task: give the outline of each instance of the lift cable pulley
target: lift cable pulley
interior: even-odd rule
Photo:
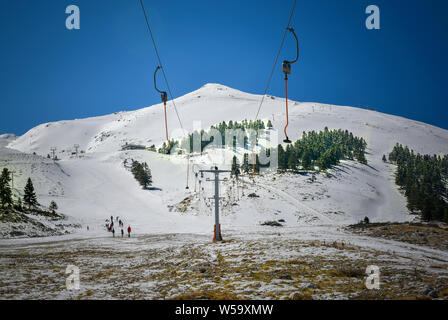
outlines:
[[[296,6],[297,0],[294,0],[294,3],[292,7],[286,28],[283,35],[281,43],[276,56],[270,73],[267,82],[261,99],[259,104],[255,118],[255,122],[258,118],[265,99],[266,95],[271,83],[272,77],[276,69],[279,57],[283,47],[288,31],[294,12]],[[253,168],[254,166],[254,150],[252,150],[253,164]],[[254,178],[254,171],[252,174],[252,178]]]
[[[169,94],[176,114],[181,128],[183,132],[185,132],[179,113],[176,106],[170,86],[168,80],[167,76],[163,68],[163,65],[159,53],[153,34],[150,25],[147,13],[144,5],[143,0],[139,0],[149,33],[153,44],[156,55],[159,62],[159,66],[162,71],[166,86]],[[186,189],[189,189],[189,178],[188,174],[189,168],[190,156],[191,155],[187,154],[187,174]],[[170,143],[168,139],[169,145],[169,151],[170,149]],[[162,95],[162,101],[164,98]],[[168,100],[167,96],[165,100]],[[159,91],[161,94],[163,93]],[[165,118],[166,120],[166,115]],[[167,136],[168,138],[168,133]]]
[[[288,74],[291,74],[291,65],[297,62],[299,57],[299,42],[293,28],[287,27],[287,30],[291,32],[293,35],[296,41],[296,56],[295,60],[292,61],[284,60],[282,64],[282,70],[285,75],[285,94],[286,100],[285,98],[286,106],[286,124],[284,130],[285,138],[283,141],[286,143],[291,143],[291,142],[288,137],[287,132],[287,128],[289,124],[288,102],[287,86]]]
[[[168,145],[168,150],[171,151],[171,144],[169,139],[167,123],[166,102],[167,104],[168,98],[167,93],[158,89],[157,86],[156,76],[159,69],[161,69],[161,66],[157,66],[157,67],[154,73],[154,84],[155,90],[161,94],[161,99],[164,105],[165,126],[166,132],[166,137]]]
[[[161,66],[158,66],[155,71],[154,74],[154,86],[156,90],[157,91],[161,94],[161,98],[162,102],[166,104],[167,100],[168,102],[168,97],[166,92],[164,91],[162,91],[157,88],[156,75],[159,69],[161,69]]]
[[[276,68],[278,60],[284,44],[288,30],[287,30],[289,27],[292,19],[296,4],[297,0],[294,0],[294,3],[290,13],[286,29],[285,29],[279,49],[278,49],[276,57],[266,84],[265,89],[259,104],[255,118],[255,122],[257,120],[259,115],[266,96],[266,94],[270,86],[271,80]]]

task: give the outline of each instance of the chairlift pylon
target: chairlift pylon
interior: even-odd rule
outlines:
[[[295,33],[293,28],[288,27],[287,30],[291,32],[294,36],[296,41],[296,56],[295,60],[292,61],[284,60],[282,64],[282,70],[285,75],[285,81],[286,111],[286,124],[284,130],[285,135],[285,139],[283,141],[286,143],[291,143],[290,139],[288,138],[287,131],[286,131],[289,124],[288,103],[287,86],[288,74],[291,74],[291,65],[297,62],[298,61],[299,53],[299,44],[298,39]]]
[[[161,95],[161,99],[164,105],[165,124],[166,132],[166,138],[168,143],[168,147],[169,153],[171,150],[171,146],[168,134],[167,121],[166,104],[168,100],[168,96],[166,92],[164,91],[162,91],[157,88],[156,77],[158,70],[162,68],[161,66],[157,66],[157,67],[154,73],[154,86],[157,92],[159,92]]]

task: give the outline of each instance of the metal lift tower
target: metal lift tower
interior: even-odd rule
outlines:
[[[220,170],[216,166],[214,170],[200,170],[201,173],[213,173],[215,176],[215,194],[214,198],[215,204],[215,217],[214,234],[213,241],[222,241],[221,228],[219,221],[219,182],[222,181],[227,181],[225,180],[219,180],[219,174],[222,173],[229,173],[232,171],[228,170]]]

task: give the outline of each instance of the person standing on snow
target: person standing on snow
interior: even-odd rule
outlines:
[[[131,232],[131,228],[129,225],[127,229],[128,235],[129,239],[130,237]]]
[[[123,238],[124,235],[124,231],[122,227],[121,229],[121,235]]]
[[[114,238],[115,235],[115,229],[113,227],[112,232]]]

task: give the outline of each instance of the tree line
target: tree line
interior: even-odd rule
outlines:
[[[262,120],[251,121],[245,120],[239,122],[230,120],[228,123],[224,121],[216,125],[211,126],[207,131],[205,130],[195,131],[179,142],[178,140],[170,140],[170,148],[168,147],[168,143],[164,142],[158,150],[154,144],[147,149],[150,151],[157,152],[163,154],[170,154],[172,151],[177,149],[177,154],[182,154],[186,151],[190,153],[194,152],[194,139],[198,139],[200,142],[200,153],[209,145],[213,143],[219,144],[219,146],[227,146],[235,148],[237,147],[237,141],[243,141],[243,147],[248,150],[249,146],[249,140],[246,131],[251,129],[255,131],[255,142],[258,143],[258,130],[271,129],[273,128],[272,122],[268,119],[267,124]],[[221,141],[215,141],[215,138],[212,133],[215,129],[220,133]],[[226,139],[226,130],[235,130],[231,139]]]
[[[11,172],[8,168],[3,168],[0,175],[0,203],[2,211],[6,210],[29,211],[36,209],[41,205],[37,202],[37,198],[33,184],[31,178],[28,178],[23,193],[23,198],[17,195],[16,196],[17,200],[14,200],[11,184],[12,179],[11,176]],[[53,213],[58,209],[56,202],[52,201],[49,208]]]
[[[347,130],[338,129],[336,130],[329,130],[326,126],[323,131],[319,131],[303,132],[302,137],[286,147],[280,145],[272,150],[261,148],[263,153],[265,151],[268,158],[272,152],[276,152],[278,156],[278,172],[292,171],[296,172],[299,170],[306,171],[318,169],[320,171],[326,170],[337,164],[344,159],[355,160],[363,164],[367,164],[367,160],[365,156],[367,144],[363,138],[357,137]],[[243,141],[243,148],[248,150],[253,146],[249,146],[249,138],[247,132],[250,129],[254,130],[255,136],[254,144],[258,144],[258,130],[273,129],[272,121],[268,120],[266,125],[263,120],[249,121],[245,120],[240,122],[230,120],[228,123],[224,121],[216,125],[210,127],[209,131],[201,130],[200,132],[196,131],[180,141],[180,148],[184,150],[189,150],[193,153],[194,139],[200,140],[201,146],[201,151],[210,144],[215,142],[212,130],[217,130],[220,134],[221,141],[216,141],[217,145],[235,149],[237,146],[237,141]],[[244,153],[242,163],[235,157],[232,161],[232,171],[234,176],[237,172],[250,174],[254,171],[259,174],[261,167],[269,167],[271,164],[261,165],[259,159],[259,154],[251,155]],[[161,153],[168,153],[167,145],[165,141],[159,151]],[[240,129],[235,131],[230,135],[231,139],[225,134],[228,129]],[[178,142],[173,140],[171,143],[172,148],[178,146]],[[154,145],[151,150],[155,150]],[[255,155],[255,159],[251,158]]]
[[[435,155],[427,155],[415,154],[414,151],[397,143],[388,157],[390,162],[397,165],[395,180],[396,184],[404,190],[407,201],[407,207],[413,213],[420,213],[423,220],[427,221],[434,220],[448,222],[448,205],[446,201],[448,197],[446,185],[448,176],[448,155],[441,156]],[[383,155],[383,161],[387,159]]]
[[[367,160],[365,156],[365,152],[367,145],[366,141],[362,138],[357,137],[346,130],[329,130],[327,127],[322,131],[317,132],[313,131],[307,133],[303,132],[302,137],[291,144],[287,144],[286,148],[279,144],[276,150],[266,149],[262,149],[262,152],[266,152],[266,157],[270,157],[271,152],[277,152],[278,158],[278,172],[282,173],[288,171],[296,172],[300,170],[305,171],[316,170],[317,166],[319,171],[326,170],[337,164],[344,159],[355,160],[363,164],[367,164]],[[255,159],[248,153],[244,153],[241,165],[236,156],[233,157],[231,170],[233,175],[238,175],[242,173],[251,174],[254,170],[256,174],[260,172],[260,168],[265,167],[270,167],[269,163],[265,165],[259,163],[259,154],[255,154]]]
[[[278,171],[297,171],[298,169],[307,170],[314,170],[317,165],[320,171],[328,169],[333,166],[338,164],[342,159],[355,160],[363,164],[367,164],[367,160],[365,157],[365,150],[367,146],[366,141],[362,138],[357,137],[347,130],[329,130],[326,126],[323,131],[316,132],[312,131],[307,133],[303,132],[302,137],[291,144],[288,144],[284,149],[282,145],[278,145]]]
[[[214,143],[220,146],[227,146],[233,148],[237,148],[237,142],[240,141],[244,144],[241,146],[245,149],[249,149],[249,138],[247,132],[249,130],[254,130],[255,136],[255,143],[258,143],[258,130],[273,129],[272,121],[268,120],[266,125],[263,120],[250,121],[246,120],[239,122],[230,120],[228,123],[224,121],[216,125],[211,126],[209,130],[196,131],[190,134],[180,142],[180,148],[186,150],[190,150],[190,153],[194,152],[194,138],[201,142],[200,151],[201,152],[210,144]],[[216,130],[220,135],[220,141],[215,141],[215,137],[212,132]],[[226,136],[226,133],[230,134],[230,136]]]

